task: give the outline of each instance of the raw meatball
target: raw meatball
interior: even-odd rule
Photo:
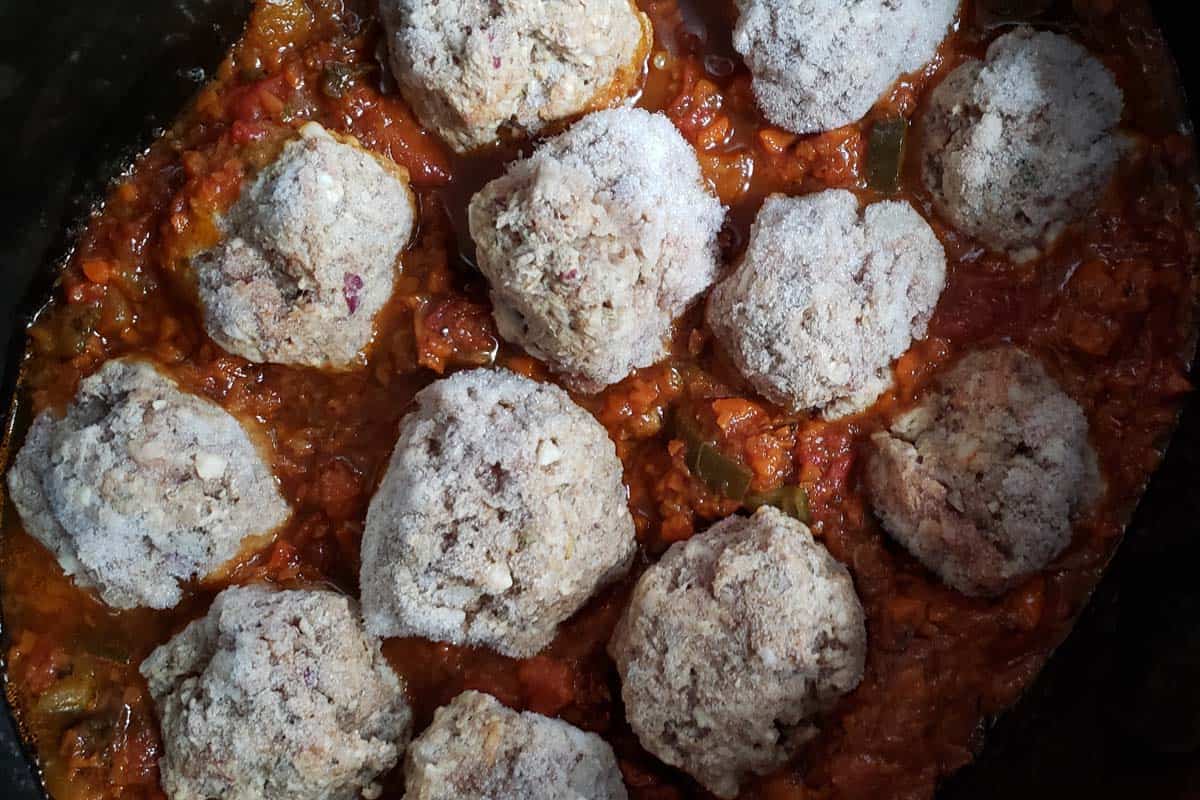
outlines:
[[[381,10],[390,51],[390,65],[404,95],[424,125],[437,131],[450,146],[461,152],[494,142],[504,130],[513,129],[531,134],[542,130],[546,124],[624,99],[636,87],[652,38],[650,22],[627,0],[381,0]]]
[[[409,746],[406,764],[406,800],[497,800],[504,797],[523,800],[625,800],[627,795],[612,748],[598,736],[581,730],[568,723],[529,712],[519,713],[509,709],[487,694],[468,690],[437,711],[431,726]]]
[[[779,768],[818,730],[813,718],[858,684],[863,673],[866,648],[865,616],[847,570],[827,553],[803,524],[773,508],[763,507],[751,517],[730,517],[684,543],[676,543],[639,581],[608,648],[620,673],[627,717],[642,746],[667,763],[684,769],[719,797],[733,797],[746,773],[767,774]]]
[[[988,49],[986,62],[967,60],[933,91],[926,118],[922,159],[924,178],[939,210],[957,227],[995,250],[1010,251],[1020,260],[1032,258],[1066,226],[1092,208],[1111,179],[1123,146],[1113,132],[1122,115],[1123,97],[1112,74],[1084,48],[1065,36],[1020,28],[997,39]]]
[[[323,590],[280,591],[263,585],[229,588],[218,595],[206,616],[192,623],[147,658],[140,667],[156,704],[161,724],[164,753],[159,762],[164,792],[173,800],[346,800],[376,793],[375,779],[396,763],[410,736],[411,714],[404,688],[379,651],[378,643],[365,637],[355,605],[343,595]]]
[[[63,417],[48,411],[37,416],[8,476],[10,494],[28,532],[53,551],[64,571],[81,587],[96,588],[104,602],[118,608],[175,606],[182,596],[181,583],[204,578],[283,523],[291,514],[261,453],[238,421],[216,404],[182,390],[148,362],[122,358],[108,362],[83,382]]]
[[[865,476],[869,495],[885,529],[946,583],[967,595],[998,595],[1045,566],[1067,546],[1071,538],[1071,519],[1095,501],[1102,489],[1096,457],[1088,441],[1088,424],[1080,407],[1058,387],[1035,358],[1011,346],[971,353],[940,379],[938,386],[922,403],[896,420],[889,431],[874,434]]]
[[[417,409],[404,419],[390,465],[369,507],[362,546],[361,588],[368,631],[381,636],[420,636],[436,640],[486,646],[510,656],[530,657],[551,642],[559,623],[577,611],[597,588],[624,574],[635,549],[634,529],[616,450],[603,427],[556,386],[541,384],[506,371],[473,370],[436,382],[416,396]]]
[[[901,75],[918,70],[933,57],[957,15],[960,0],[736,0],[739,16],[733,35],[734,48],[742,54],[753,75],[753,90],[761,110],[771,122],[795,133],[806,134],[844,126],[862,118]]]
[[[886,201],[860,208],[855,195],[838,189],[798,198],[769,197],[755,220],[742,265],[710,294],[706,320],[744,376],[767,398],[790,409],[820,408],[828,418],[856,412],[870,406],[892,383],[891,363],[923,335],[945,283],[946,265],[942,246],[925,220],[906,202]]]
[[[500,334],[548,363],[576,388],[592,392],[624,378],[634,369],[662,359],[673,320],[714,281],[718,265],[717,234],[723,222],[723,207],[705,190],[695,153],[665,116],[640,110],[622,109],[595,113],[539,148],[531,157],[512,165],[506,175],[488,184],[470,203],[470,231],[477,246],[479,267],[491,282],[491,295]]]
[[[350,367],[373,336],[374,317],[393,293],[396,258],[410,239],[415,223],[415,201],[405,170],[353,144],[341,142],[313,122],[302,127],[300,138],[285,145],[280,155],[246,189],[219,225],[224,238],[219,245],[193,259],[206,331],[224,349],[253,361],[332,368]]]

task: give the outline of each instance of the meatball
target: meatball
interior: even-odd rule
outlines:
[[[302,127],[300,138],[286,144],[277,159],[255,178],[218,225],[224,237],[217,246],[192,259],[207,332],[222,348],[252,361],[330,368],[352,367],[373,335],[374,318],[392,294],[396,259],[411,237],[415,222],[415,201],[405,170],[351,143],[340,141],[313,122]]]
[[[945,283],[946,265],[943,248],[926,221],[906,202],[884,201],[860,209],[855,195],[840,189],[797,198],[769,197],[755,220],[742,265],[710,294],[706,321],[746,379],[769,400],[795,410],[818,407],[830,418],[868,408],[892,384],[891,363],[923,335]]]
[[[435,130],[455,151],[464,152],[493,142],[505,131],[537,133],[550,123],[622,100],[636,88],[653,37],[649,20],[628,0],[382,0],[381,8],[390,54],[390,66],[402,93],[424,125]]]
[[[9,493],[27,531],[53,552],[62,567],[81,587],[94,588],[109,606],[170,608],[182,598],[182,583],[206,577],[286,521],[290,512],[262,455],[238,420],[212,402],[185,392],[147,361],[123,359],[109,361],[82,382],[64,416],[46,410],[36,418],[8,476]]]
[[[159,711],[164,751],[159,763],[164,791],[173,800],[347,800],[375,792],[374,780],[398,762],[411,730],[411,713],[403,686],[381,655],[378,643],[365,637],[355,604],[343,595],[325,590],[278,590],[259,585],[229,588],[217,596],[207,614],[151,653],[140,667]]]
[[[1088,441],[1088,424],[1080,407],[1051,379],[1037,359],[1011,345],[969,354],[941,378],[935,390],[916,407],[898,418],[889,430],[873,435],[865,482],[876,513],[887,532],[951,587],[973,597],[998,595],[1044,567],[1070,543],[1072,518],[1088,508],[1103,491],[1095,454]]]
[[[1112,74],[1082,46],[1062,35],[1020,28],[997,39],[987,50],[986,61],[966,60],[933,91],[925,118],[922,157],[924,180],[940,213],[958,228],[994,250],[1011,252],[1018,260],[1031,260],[1069,224],[1092,208],[1111,179],[1123,147],[1113,130],[1122,117],[1123,97]]]
[[[622,466],[603,427],[556,386],[536,382],[509,372],[479,369],[436,382],[416,396],[416,409],[404,419],[390,465],[369,507],[362,545],[362,593],[367,629],[380,636],[420,636],[441,641],[486,646],[509,656],[524,657],[535,654],[551,641],[559,623],[579,609],[597,588],[625,573],[635,548],[634,528],[622,479]]]
[[[625,800],[627,795],[612,748],[598,736],[583,731],[563,721],[528,712],[520,713],[509,709],[487,694],[468,690],[437,711],[430,727],[410,745],[406,761],[406,800],[491,800],[495,798],[519,798],[523,800]]]
[[[734,516],[673,547],[641,577],[608,648],[619,670],[628,721],[644,747],[667,763],[684,769],[719,797],[733,797],[746,773],[766,774],[782,766],[817,730],[814,718],[857,685],[863,673],[866,647],[865,616],[847,570],[827,553],[803,524],[775,509],[766,506],[749,518]]]
[[[753,76],[752,87],[759,106],[770,122],[801,135],[845,126],[862,118],[901,75],[917,70],[934,57],[956,16],[960,0],[735,0],[739,13],[733,36],[733,46],[743,56]]]
[[[665,116],[631,108],[593,113],[563,134],[543,144],[531,157],[512,165],[506,175],[488,184],[470,202],[469,219],[480,268],[490,281],[494,313],[501,335],[544,360],[575,388],[591,392],[623,379],[633,370],[663,358],[673,320],[714,281],[718,265],[717,235],[725,214],[719,202],[705,188],[694,151]]]

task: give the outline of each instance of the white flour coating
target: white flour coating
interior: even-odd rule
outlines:
[[[559,388],[504,371],[480,370],[459,373],[430,385],[416,396],[417,408],[404,419],[389,467],[371,502],[362,543],[361,587],[367,629],[378,636],[419,636],[436,640],[486,646],[509,656],[530,657],[550,643],[559,624],[578,610],[597,588],[623,575],[635,551],[634,528],[615,448],[603,427]]]
[[[596,391],[664,357],[672,323],[713,281],[718,268],[717,236],[725,211],[705,187],[694,151],[665,116],[631,108],[593,113],[510,168],[506,175],[488,184],[470,203],[470,226],[480,268],[490,281],[494,312],[501,335],[545,361],[579,390]]]
[[[685,542],[677,543],[641,577],[608,647],[620,673],[627,718],[643,747],[668,764],[684,769],[720,798],[733,798],[743,777],[776,771],[818,730],[814,718],[859,684],[865,664],[866,638],[864,614],[848,571],[814,540],[806,526],[771,507],[764,507],[750,518],[731,516]]]
[[[391,67],[402,93],[424,125],[435,130],[455,150],[463,152],[494,142],[505,128],[532,135],[551,123],[624,98],[638,78],[652,34],[649,21],[627,0],[381,0],[381,12],[387,32]]]
[[[985,62],[970,60],[958,67],[933,91],[924,122],[926,130],[922,155],[924,179],[940,212],[956,227],[994,249],[1011,252],[1019,260],[1028,260],[1059,235],[1065,226],[1093,209],[1110,181],[1124,146],[1113,132],[1122,117],[1123,96],[1111,72],[1082,46],[1062,35],[1019,28],[991,43]]]
[[[581,730],[565,722],[530,712],[519,713],[509,709],[487,694],[469,690],[436,711],[433,723],[410,746],[406,761],[406,800],[626,800],[627,795],[613,750],[601,737]]]
[[[182,597],[181,584],[206,576],[237,555],[248,538],[267,535],[289,518],[290,508],[279,492],[269,467],[241,424],[214,402],[185,392],[147,361],[128,359],[107,361],[95,374],[83,380],[64,417],[47,410],[36,418],[8,475],[10,495],[29,533],[53,551],[62,567],[81,587],[94,588],[105,602],[116,608],[173,607]]]
[[[353,144],[339,141],[314,122],[303,126],[300,138],[285,145],[280,155],[243,190],[242,194],[219,224],[224,239],[214,248],[193,259],[206,330],[217,343],[230,352],[253,361],[338,369],[353,366],[374,335],[374,318],[393,293],[397,257],[412,236],[416,217],[415,198],[403,169]]]
[[[959,0],[735,0],[740,14],[733,35],[734,48],[743,56],[753,75],[753,89],[761,110],[771,122],[795,133],[806,134],[840,127],[860,120],[903,74],[916,71],[932,59],[958,14]]]
[[[1043,568],[1071,542],[1071,519],[1086,511],[1104,490],[1095,454],[1088,440],[1088,423],[1080,407],[1049,377],[1038,360],[1021,350],[1008,346],[971,353],[943,376],[927,399],[892,423],[891,430],[874,434],[865,475],[869,497],[885,529],[918,559],[953,588],[971,596],[1000,594]]]
[[[769,400],[794,410],[817,408],[830,418],[863,410],[892,385],[892,362],[923,336],[945,283],[946,265],[944,250],[929,225],[907,202],[886,201],[860,208],[856,196],[844,190],[831,190],[796,198],[770,196],[755,220],[742,265],[710,294],[706,321],[748,381]]]
[[[155,701],[161,725],[164,753],[159,762],[164,792],[173,800],[352,800],[361,796],[378,796],[376,779],[397,763],[411,733],[411,713],[403,685],[380,654],[378,642],[365,637],[355,604],[345,596],[326,590],[277,590],[265,585],[229,588],[217,596],[208,612],[151,654],[140,667]]]

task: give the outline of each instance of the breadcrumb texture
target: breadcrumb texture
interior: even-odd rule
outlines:
[[[565,722],[529,712],[519,713],[509,709],[487,694],[468,690],[437,711],[432,724],[409,748],[406,763],[406,800],[498,800],[505,797],[524,800],[626,800],[627,795],[613,750],[601,737],[581,730]]]
[[[673,320],[714,281],[718,267],[717,236],[725,211],[705,187],[694,151],[665,116],[635,109],[616,109],[589,115],[565,133],[545,143],[532,156],[511,166],[507,174],[485,186],[470,202],[470,231],[477,246],[478,264],[491,283],[491,296],[500,333],[546,362],[579,390],[595,391],[663,358]]]
[[[597,588],[624,574],[635,550],[635,537],[619,460],[604,428],[558,387],[535,382],[507,371],[473,370],[436,382],[416,396],[416,409],[404,419],[390,465],[369,507],[362,546],[362,595],[368,631],[381,636],[418,636],[441,641],[486,646],[506,655],[524,657],[537,653],[551,641],[559,624],[579,609]]]
[[[352,367],[374,335],[374,318],[393,293],[397,258],[411,237],[416,219],[415,200],[404,169],[352,143],[340,141],[315,123],[307,123],[297,139],[286,144],[278,158],[246,187],[227,215],[218,221],[224,239],[214,248],[192,259],[207,332],[222,348],[252,361],[337,369]]]
[[[755,220],[742,265],[711,292],[707,309],[708,324],[747,380],[768,399],[794,410],[817,408],[830,418],[863,410],[892,384],[892,362],[923,336],[945,283],[946,263],[943,247],[928,224],[907,202],[885,201],[860,208],[856,196],[844,190],[830,190],[798,198],[776,195],[768,198]]]
[[[164,791],[173,800],[346,800],[376,793],[375,779],[396,764],[411,732],[411,713],[403,686],[380,654],[378,643],[365,637],[355,604],[342,594],[320,590],[276,590],[263,585],[227,588],[214,601],[206,616],[192,623],[147,658],[140,667],[156,703],[161,724],[164,752],[159,764]]]
[[[958,13],[959,0],[736,0],[739,15],[733,34],[733,44],[753,74],[753,90],[761,110],[771,122],[793,132],[807,134],[837,128],[860,120],[901,75],[918,70],[932,59]]]
[[[812,538],[806,526],[771,507],[763,507],[750,518],[731,516],[706,531],[674,546],[642,576],[608,647],[620,673],[627,718],[643,746],[663,761],[686,771],[719,797],[733,797],[746,774],[767,774],[781,767],[818,730],[814,718],[861,681],[866,653],[865,617],[848,571]]]
[[[63,569],[81,587],[94,588],[109,606],[168,608],[180,602],[183,583],[204,578],[238,554],[246,540],[268,534],[289,518],[290,508],[280,494],[269,467],[242,425],[215,403],[183,391],[149,362],[131,359],[111,360],[82,382],[64,416],[47,410],[36,418],[7,477],[11,497],[27,531],[54,553]]]
[[[453,148],[461,153],[493,142],[507,129],[514,133],[536,134],[548,124],[624,98],[637,84],[652,37],[649,20],[627,0],[381,0],[381,13],[387,32],[391,68],[402,93],[424,125],[435,130]]]
[[[866,471],[867,492],[885,529],[948,585],[969,596],[993,596],[1004,592],[1047,565],[1070,544],[1072,519],[1088,509],[1103,492],[1096,456],[1088,440],[1088,424],[1081,408],[1055,383],[1036,358],[1017,348],[1007,346],[970,353],[945,375],[927,399],[895,421],[890,430],[873,435]]]
[[[988,49],[985,61],[969,60],[957,68],[932,93],[926,117],[922,161],[925,181],[941,214],[961,230],[995,250],[1012,252],[1020,260],[1028,260],[1059,235],[1065,226],[1092,209],[1110,181],[1124,145],[1113,132],[1122,117],[1123,97],[1112,73],[1083,47],[1066,36],[1022,27],[997,39]]]

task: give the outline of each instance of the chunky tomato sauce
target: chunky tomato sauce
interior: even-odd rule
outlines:
[[[1045,259],[1019,267],[940,226],[909,158],[900,191],[934,224],[948,251],[951,277],[926,338],[898,361],[895,387],[869,413],[831,424],[785,413],[757,399],[715,347],[695,310],[679,323],[671,357],[594,397],[576,398],[605,424],[618,446],[643,553],[635,574],[671,544],[742,508],[691,473],[686,442],[672,421],[683,414],[749,474],[754,494],[797,483],[806,489],[814,534],[852,571],[868,615],[870,645],[866,678],[822,723],[822,733],[788,769],[746,787],[746,796],[794,800],[812,798],[929,797],[939,778],[968,762],[981,745],[984,721],[1014,702],[1067,632],[1116,546],[1125,521],[1159,458],[1189,384],[1195,267],[1200,245],[1191,214],[1195,160],[1168,54],[1143,2],[967,3],[960,27],[925,73],[909,76],[861,123],[818,136],[797,137],[766,125],[754,107],[748,75],[729,47],[732,2],[640,0],[656,29],[639,103],[666,112],[698,151],[705,176],[732,212],[721,242],[728,263],[735,262],[764,195],[847,186],[874,200],[865,175],[870,128],[878,119],[918,116],[924,90],[967,55],[978,55],[1006,17],[997,6],[1053,7],[1040,19],[1081,39],[1115,71],[1127,97],[1124,127],[1135,144],[1109,194]],[[277,0],[257,4],[243,39],[178,123],[116,183],[65,267],[53,301],[32,327],[11,447],[16,448],[31,414],[68,402],[80,379],[117,354],[149,353],[191,389],[264,426],[272,442],[275,471],[296,514],[271,544],[195,591],[175,610],[114,612],[64,578],[52,557],[6,512],[0,564],[10,698],[36,748],[49,790],[59,800],[162,797],[155,764],[161,747],[151,702],[136,667],[149,651],[202,612],[214,593],[231,581],[328,582],[355,593],[365,506],[390,454],[399,421],[416,390],[450,370],[491,363],[549,380],[545,367],[498,340],[465,230],[465,202],[519,147],[455,158],[415,122],[376,60],[379,30],[371,12],[352,0]],[[941,365],[976,344],[1009,339],[1037,352],[1088,413],[1110,490],[1101,508],[1078,527],[1075,543],[1051,567],[997,601],[970,600],[944,587],[883,535],[864,501],[858,472],[862,439],[916,397]],[[307,118],[353,136],[407,168],[420,197],[421,229],[361,367],[342,374],[252,364],[222,352],[201,331],[187,260],[216,239],[213,217],[233,203],[242,181],[270,160],[293,129]],[[630,580],[595,597],[539,656],[519,662],[484,651],[418,640],[387,641],[384,652],[408,684],[419,727],[464,687],[489,691],[509,705],[560,716],[611,741],[634,800],[707,796],[691,780],[645,754],[623,720],[616,674],[603,649],[630,587]],[[399,769],[388,781],[386,798],[403,794]]]

